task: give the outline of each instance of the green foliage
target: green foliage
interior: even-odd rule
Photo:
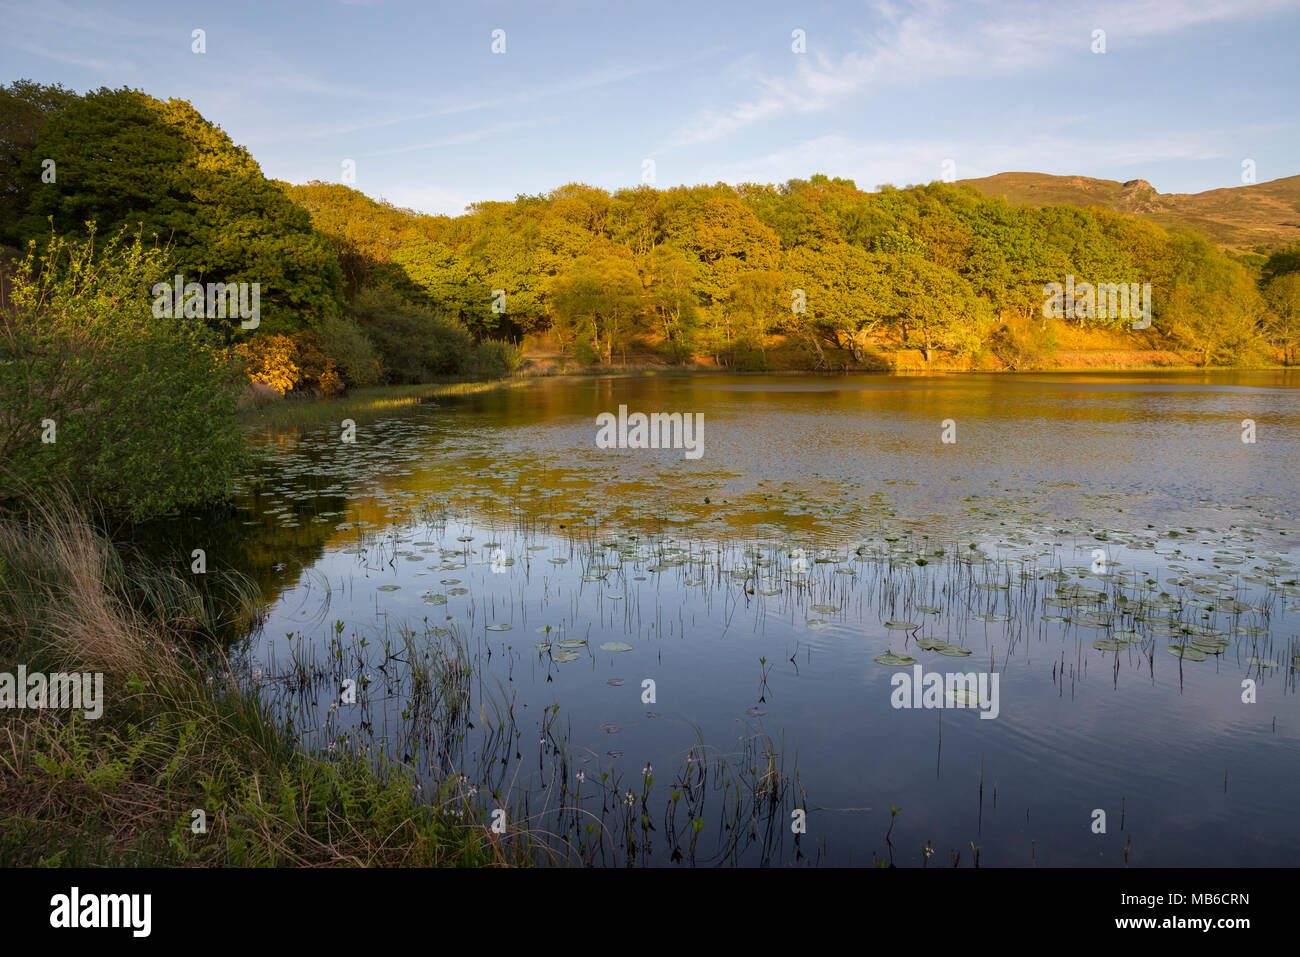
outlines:
[[[1010,371],[1027,371],[1043,368],[1059,348],[1059,343],[1055,320],[1012,315],[997,324],[989,338],[989,349]]]
[[[1159,319],[1170,337],[1195,353],[1201,365],[1241,361],[1258,343],[1259,322],[1264,310],[1259,293],[1242,266],[1222,255],[1203,238],[1191,232],[1177,231],[1170,236],[1170,260],[1172,264],[1172,279]]]
[[[548,193],[474,204],[461,216],[427,216],[377,201],[343,185],[311,182],[299,187],[266,180],[249,154],[182,100],[159,101],[138,91],[101,89],[84,95],[22,81],[0,90],[0,240],[74,230],[90,219],[105,229],[141,223],[144,236],[171,237],[178,271],[191,281],[260,283],[263,323],[251,336],[231,321],[210,319],[229,345],[265,335],[290,335],[311,358],[313,388],[330,391],[332,365],[342,384],[373,385],[377,360],[386,381],[409,382],[467,371],[476,363],[468,340],[511,339],[547,329],[580,360],[606,364],[647,348],[676,363],[707,355],[725,366],[765,366],[778,337],[800,348],[810,365],[872,367],[884,352],[963,358],[984,349],[1019,354],[1050,283],[1151,284],[1155,312],[1150,345],[1190,350],[1207,363],[1259,353],[1262,329],[1290,355],[1286,333],[1237,280],[1216,287],[1230,308],[1183,263],[1189,255],[1211,274],[1245,265],[1261,287],[1300,267],[1300,243],[1273,253],[1233,258],[1211,247],[1198,253],[1150,222],[1104,208],[1014,206],[964,185],[942,183],[865,193],[850,180],[819,174],[775,186],[755,183],[615,191],[572,182]],[[1081,328],[1126,330],[1127,316],[1072,317]],[[387,288],[402,301],[376,313],[373,288]],[[58,157],[58,182],[41,183],[41,158]],[[338,325],[346,301],[363,323]],[[806,311],[791,310],[795,289],[804,291]],[[1213,307],[1219,320],[1194,314]]]
[[[420,297],[446,315],[477,331],[486,331],[492,327],[491,293],[489,287],[471,271],[471,264],[446,246],[422,237],[416,237],[403,242],[395,253],[394,262],[400,266]]]
[[[590,355],[594,361],[610,364],[615,352],[626,347],[628,334],[633,331],[641,306],[641,283],[630,257],[610,254],[601,256],[585,256],[576,261],[570,269],[553,284],[552,292],[556,317],[556,330],[562,337],[576,346],[580,355]]]
[[[0,330],[0,462],[5,463],[4,485],[11,491],[69,481],[103,506],[140,518],[226,498],[245,453],[234,407],[243,380],[237,367],[216,354],[213,334],[201,321],[155,317],[147,290],[171,269],[166,252],[120,233],[97,249],[93,233],[81,242],[52,237],[39,252],[35,242],[11,279],[10,298]]]
[[[326,316],[312,330],[321,351],[331,359],[340,372],[346,385],[351,387],[364,388],[380,384],[383,376],[378,352],[357,323],[347,316]]]
[[[1266,283],[1286,274],[1300,272],[1300,242],[1294,242],[1277,250],[1270,255],[1264,263],[1261,270],[1261,277]]]
[[[1186,327],[1159,322],[1160,309],[1177,303],[1173,288],[1188,276],[1177,268],[1181,247],[1158,225],[1101,208],[1016,207],[966,186],[941,183],[864,194],[851,181],[818,175],[773,186],[754,183],[656,189],[646,186],[609,193],[583,184],[568,184],[547,194],[473,205],[465,217],[421,216],[373,202],[343,187],[294,187],[318,225],[346,248],[364,248],[370,274],[464,321],[477,338],[520,334],[550,324],[556,340],[582,362],[608,363],[631,347],[655,349],[672,362],[706,354],[725,367],[764,367],[774,335],[799,345],[812,365],[873,367],[884,349],[899,355],[913,349],[925,365],[939,352],[958,359],[994,347],[1006,356],[1025,350],[1044,302],[1043,286],[1050,282],[1151,283],[1157,320],[1150,335],[1153,347],[1193,348]],[[1213,355],[1241,354],[1258,348],[1258,336],[1248,317]],[[1085,328],[1123,330],[1130,321],[1121,315],[1070,320]],[[1205,263],[1217,270],[1233,260],[1212,248]],[[794,289],[804,290],[808,307],[802,314],[791,309]],[[493,289],[506,292],[506,312],[491,311]],[[1274,258],[1274,269],[1291,268],[1285,254]],[[634,289],[629,263],[641,282]]]
[[[160,101],[134,89],[103,89],[57,102],[16,165],[19,178],[32,184],[20,230],[25,240],[39,237],[51,228],[68,235],[93,220],[103,233],[142,226],[144,237],[156,236],[174,245],[174,269],[189,281],[261,284],[261,324],[270,332],[297,332],[304,322],[340,309],[342,276],[337,256],[324,238],[312,230],[310,216],[263,175],[252,157],[184,100]],[[45,156],[57,159],[56,182],[41,182],[40,160]],[[211,320],[228,339],[239,334],[229,320]]]
[[[691,354],[693,337],[699,318],[695,288],[698,281],[697,268],[683,252],[662,244],[652,250],[643,259],[643,281],[645,288],[645,308],[657,332],[662,336],[664,349],[674,361],[685,361]]]
[[[46,157],[35,157],[32,153],[38,137],[49,118],[63,109],[76,94],[60,85],[46,86],[26,80],[19,80],[7,86],[0,86],[0,172],[0,241],[16,246],[21,245],[17,231],[18,220],[25,213],[32,192],[44,171],[39,162]]]
[[[457,320],[433,308],[412,303],[390,288],[381,286],[364,288],[353,302],[352,315],[356,323],[378,352],[386,380],[391,383],[422,383],[439,376],[460,375],[468,372],[473,352],[472,338],[464,325]]]
[[[1266,332],[1271,341],[1282,351],[1284,361],[1292,365],[1297,359],[1297,353],[1300,349],[1300,270],[1277,274],[1264,286],[1264,297],[1268,311]]]
[[[497,340],[482,340],[475,349],[475,370],[478,375],[495,378],[503,377],[511,374],[517,370],[523,359],[522,353],[513,343]]]
[[[313,330],[294,333],[291,338],[297,350],[300,370],[299,386],[318,394],[328,396],[342,392],[345,386],[334,359],[323,351],[321,342]]]

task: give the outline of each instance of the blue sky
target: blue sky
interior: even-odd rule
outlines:
[[[0,0],[0,83],[23,77],[84,89],[127,86],[188,100],[256,157],[268,177],[339,181],[344,160],[355,161],[357,189],[421,211],[455,214],[469,202],[542,192],[574,180],[613,189],[640,184],[646,160],[654,160],[655,183],[778,182],[819,172],[852,178],[863,188],[943,179],[945,159],[960,179],[1011,170],[1150,180],[1161,192],[1192,192],[1242,184],[1242,160],[1253,158],[1259,182],[1300,173],[1300,0],[1248,0],[1002,3],[958,2],[618,2],[449,3],[394,0],[82,3],[71,0]],[[191,32],[206,30],[206,54],[192,53]],[[791,50],[796,28],[806,32],[806,53]],[[505,54],[491,52],[496,29],[505,30]],[[1105,30],[1106,53],[1091,52],[1097,29]]]

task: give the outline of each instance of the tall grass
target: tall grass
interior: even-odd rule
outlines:
[[[99,672],[104,675],[104,714],[92,721],[75,711],[7,709],[0,714],[0,865],[154,866],[197,865],[487,865],[523,862],[457,801],[457,817],[449,814],[450,801],[424,800],[401,765],[352,750],[326,756],[304,754],[257,696],[242,689],[213,635],[223,616],[252,608],[251,584],[235,578],[225,584],[234,595],[215,601],[179,577],[129,565],[68,495],[54,495],[32,503],[27,512],[0,517],[0,670]]]

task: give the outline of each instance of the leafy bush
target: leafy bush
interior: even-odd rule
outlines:
[[[304,388],[326,396],[341,393],[344,387],[339,371],[333,359],[325,354],[316,335],[312,332],[302,332],[294,334],[291,338],[298,351],[300,374],[299,385]]]
[[[468,371],[473,351],[470,333],[462,323],[436,310],[411,303],[388,287],[370,287],[360,291],[353,304],[352,313],[358,325],[377,349],[387,380],[396,383],[422,383],[438,376],[459,375]]]
[[[772,371],[775,367],[775,363],[771,356],[757,349],[743,347],[735,351],[734,367],[739,371],[752,372]]]
[[[356,322],[344,316],[328,316],[316,325],[313,331],[320,350],[334,362],[345,384],[352,387],[366,387],[378,385],[382,380],[382,370],[378,354],[374,346]]]
[[[521,364],[524,355],[517,347],[508,342],[496,340],[482,340],[476,348],[476,371],[482,376],[502,377],[512,374]]]
[[[96,251],[93,227],[86,240],[51,238],[40,253],[33,242],[12,276],[0,331],[0,488],[9,494],[62,482],[75,484],[96,504],[138,519],[227,497],[246,451],[236,416],[236,400],[242,386],[240,369],[215,350],[214,335],[202,321],[153,316],[150,289],[169,274],[168,250],[145,247],[137,234],[130,242],[122,231]]]
[[[300,379],[299,353],[296,343],[289,337],[282,334],[256,337],[235,347],[234,352],[243,362],[246,375],[250,381],[268,386],[282,395],[293,389]]]

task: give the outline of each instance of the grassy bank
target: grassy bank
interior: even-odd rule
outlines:
[[[527,379],[511,378],[474,381],[453,381],[406,385],[397,385],[351,390],[346,395],[335,398],[294,397],[281,399],[248,407],[241,411],[240,418],[245,426],[278,429],[340,421],[346,418],[364,419],[440,398],[468,395],[523,385]]]
[[[402,766],[354,753],[305,754],[271,717],[265,704],[244,691],[225,656],[210,638],[223,618],[257,615],[251,586],[233,579],[217,590],[201,591],[177,574],[131,566],[65,497],[0,518],[0,672],[103,673],[103,716],[92,720],[75,709],[0,709],[0,866],[483,866],[524,862],[526,852],[506,846],[478,821],[482,816],[448,795],[423,800]],[[196,830],[197,811],[202,811],[206,830]]]

